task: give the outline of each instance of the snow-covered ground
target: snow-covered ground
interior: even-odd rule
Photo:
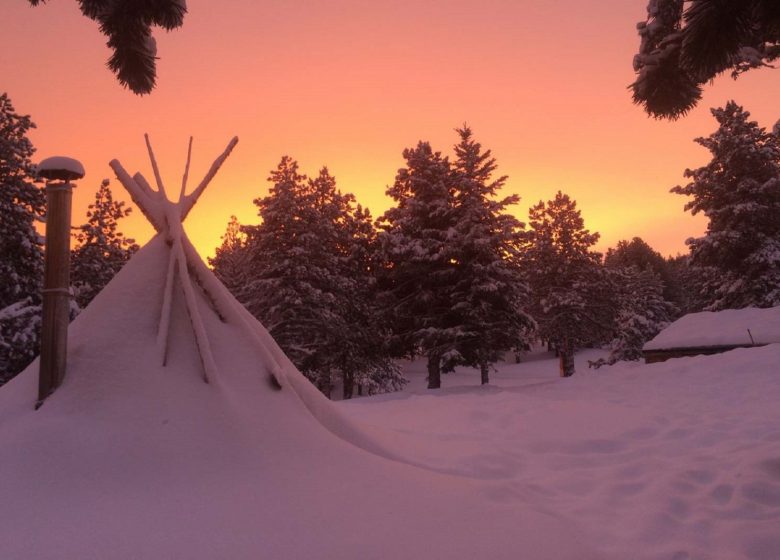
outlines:
[[[216,368],[207,385],[203,380],[204,368],[181,288],[174,288],[166,366],[162,365],[156,343],[171,249],[159,235],[138,253],[70,326],[68,371],[62,386],[36,411],[37,361],[0,390],[0,560],[86,559],[291,560],[477,559],[594,560],[603,558],[598,545],[562,512],[551,511],[543,502],[513,503],[487,492],[482,480],[444,474],[417,466],[421,461],[387,439],[367,434],[313,388],[282,355],[262,327],[246,314],[207,270],[202,270],[198,285],[210,286],[210,299],[197,292],[195,302]]]
[[[778,560],[780,553],[780,344],[651,365],[627,364],[588,371],[585,360],[598,357],[597,351],[579,354],[577,375],[562,380],[554,360],[539,354],[500,367],[489,386],[479,387],[476,371],[461,371],[445,376],[441,391],[424,390],[423,361],[408,364],[412,381],[405,392],[331,404],[303,379],[265,332],[208,272],[201,269],[198,285],[210,288],[210,299],[198,291],[193,304],[202,318],[201,339],[195,338],[182,291],[174,288],[166,366],[155,346],[171,249],[159,235],[140,251],[70,327],[68,372],[64,383],[36,412],[37,363],[0,389],[0,560],[110,559],[361,560],[409,559],[444,560]],[[207,337],[213,356],[214,374],[206,385],[197,341]]]
[[[578,355],[577,374],[568,380],[557,377],[557,364],[548,356],[537,353],[521,364],[502,364],[492,376],[490,386],[480,387],[477,371],[459,371],[444,378],[442,391],[425,391],[423,360],[406,365],[412,381],[405,392],[338,403],[338,407],[356,422],[374,427],[376,437],[404,455],[436,471],[479,479],[484,498],[520,509],[532,504],[561,514],[601,545],[605,557],[622,559],[695,560],[780,560],[780,344],[705,357],[684,358],[656,364],[625,363],[588,371],[586,362],[599,356],[595,350]]]

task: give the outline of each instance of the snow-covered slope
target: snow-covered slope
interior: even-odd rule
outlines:
[[[203,383],[200,363],[180,292],[175,294],[168,365],[162,368],[154,346],[169,249],[159,236],[142,249],[71,327],[68,372],[63,386],[35,412],[37,362],[0,391],[0,556],[3,560],[136,558],[325,559],[417,558],[453,560],[483,558],[581,560],[604,557],[566,515],[544,507],[544,500],[509,499],[481,481],[410,466],[419,460],[409,455],[406,462],[388,459],[405,453],[386,433],[370,438],[309,387],[289,363],[284,362],[284,388],[278,391],[268,382],[267,355],[279,348],[258,348],[257,337],[267,336],[257,323],[254,336],[238,325],[221,322],[202,296],[198,302],[220,374],[212,384]]]
[[[671,324],[644,345],[644,350],[661,350],[674,348],[764,344],[780,342],[780,307],[766,309],[750,308],[726,310],[715,312],[702,312],[685,315]]]

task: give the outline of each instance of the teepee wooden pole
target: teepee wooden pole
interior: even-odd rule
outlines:
[[[212,164],[206,175],[196,189],[195,189],[181,201],[181,219],[184,220],[192,209],[210,182],[214,177],[224,162],[230,154],[238,142],[238,137],[233,137],[223,152]]]
[[[187,158],[185,166],[179,198],[177,202],[179,204],[181,204],[185,197],[190,165],[192,152],[193,137],[191,136],[189,139],[188,149],[187,154]]]
[[[172,250],[175,255],[180,284],[185,297],[185,304],[189,317],[203,368],[203,378],[207,383],[214,382],[217,378],[217,367],[211,349],[204,323],[198,308],[197,300],[187,267],[186,257],[183,250],[181,236],[175,240]]]
[[[165,230],[165,218],[164,214],[160,208],[154,204],[154,200],[158,198],[158,193],[152,190],[145,178],[139,172],[131,177],[118,160],[115,159],[109,162],[109,166],[113,169],[119,182],[123,185],[130,195],[133,201],[158,232]]]
[[[152,166],[156,182],[158,186],[158,190],[163,196],[167,196],[156,159],[154,154],[148,134],[145,134],[144,137],[150,159]]]
[[[175,251],[170,251],[166,275],[160,321],[158,325],[157,342],[158,352],[162,366],[165,366],[167,361],[168,345],[171,315],[176,262]]]
[[[213,163],[198,187],[190,195],[186,194],[192,154],[192,136],[189,141],[184,172],[178,199],[175,203],[167,196],[160,172],[148,134],[144,134],[145,141],[158,189],[156,192],[139,172],[131,177],[124,169],[118,160],[111,160],[110,165],[125,188],[130,192],[132,199],[164,238],[170,249],[166,278],[156,340],[158,353],[163,365],[166,364],[169,345],[174,284],[177,280],[184,296],[184,305],[189,316],[203,370],[203,377],[206,382],[218,382],[218,370],[209,341],[205,323],[198,307],[198,297],[192,280],[185,248],[193,250],[186,237],[182,225],[184,219],[238,142],[237,136],[231,139],[224,151]],[[207,300],[211,297],[207,289],[199,286]],[[216,302],[209,302],[216,307]],[[222,315],[217,313],[222,321]]]

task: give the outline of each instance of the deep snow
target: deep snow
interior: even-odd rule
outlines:
[[[142,249],[71,327],[69,371],[63,386],[35,412],[36,364],[0,390],[0,554],[1,560],[71,558],[389,559],[658,560],[775,560],[780,557],[780,345],[738,350],[714,356],[678,359],[652,365],[624,364],[589,371],[585,364],[594,352],[579,354],[577,375],[559,379],[554,359],[533,355],[522,364],[503,364],[488,387],[480,387],[474,370],[445,375],[441,391],[423,390],[422,361],[407,365],[413,380],[404,392],[333,404],[326,401],[283,359],[258,323],[221,322],[202,295],[197,299],[219,374],[206,385],[181,292],[174,293],[168,367],[161,367],[155,345],[169,252],[161,236]],[[280,392],[267,381],[270,372],[284,376]]]
[[[594,350],[577,356],[577,372],[573,378],[558,379],[556,361],[539,353],[523,364],[501,364],[489,387],[480,387],[478,371],[460,371],[443,378],[444,389],[435,393],[424,390],[422,361],[408,365],[413,379],[406,392],[339,403],[338,407],[357,422],[374,426],[386,442],[391,432],[396,449],[433,469],[481,479],[484,494],[513,508],[539,503],[571,520],[602,545],[609,558],[640,560],[780,560],[780,344],[740,350],[713,356],[677,359],[655,364],[624,363],[589,371],[586,362],[599,356]]]
[[[392,439],[370,438],[317,392],[283,359],[282,391],[272,387],[267,375],[279,366],[268,362],[278,351],[271,341],[259,348],[264,331],[248,332],[244,324],[221,322],[201,293],[197,300],[219,372],[211,384],[205,383],[189,320],[178,288],[174,294],[168,367],[161,367],[155,343],[170,250],[160,235],[139,252],[72,325],[69,340],[69,366],[64,384],[35,412],[37,363],[0,389],[0,559],[9,560],[78,558],[299,559],[445,558],[449,560],[484,558],[596,559],[598,545],[581,533],[567,515],[530,501],[520,507],[491,494],[482,481],[412,466],[416,458],[393,460]]]

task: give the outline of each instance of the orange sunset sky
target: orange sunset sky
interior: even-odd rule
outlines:
[[[24,0],[0,0],[0,91],[7,91],[19,112],[31,115],[38,128],[31,133],[37,160],[53,155],[69,155],[82,161],[88,171],[74,194],[74,224],[80,224],[102,178],[114,178],[107,161],[117,157],[127,169],[152,177],[142,135],[149,132],[167,185],[179,188],[189,134],[195,136],[190,185],[194,186],[234,134],[240,142],[184,225],[202,255],[212,255],[232,213],[245,225],[258,222],[252,199],[267,193],[266,177],[284,153],[293,156],[310,176],[327,164],[343,191],[351,192],[378,217],[392,202],[383,194],[403,162],[401,151],[422,139],[448,154],[456,140],[453,128],[467,121],[483,145],[492,149],[501,172],[510,176],[505,192],[523,197],[514,212],[524,220],[529,206],[562,190],[577,200],[588,227],[602,234],[599,250],[638,234],[664,255],[685,251],[684,239],[702,233],[706,221],[683,212],[684,198],[667,191],[682,181],[684,168],[705,164],[709,154],[691,140],[716,129],[708,109],[734,98],[769,129],[780,116],[780,71],[752,71],[735,82],[725,75],[706,89],[704,100],[689,116],[677,122],[655,121],[632,104],[627,86],[633,81],[632,58],[639,44],[634,24],[644,19],[647,0],[567,0],[397,1],[190,0],[183,28],[169,33],[155,29],[158,48],[158,85],[151,95],[140,97],[122,88],[105,66],[109,52],[95,22],[80,15],[75,0],[53,0],[34,9]],[[121,229],[143,244],[153,231],[136,209]],[[128,199],[117,181],[111,182],[117,197]]]

